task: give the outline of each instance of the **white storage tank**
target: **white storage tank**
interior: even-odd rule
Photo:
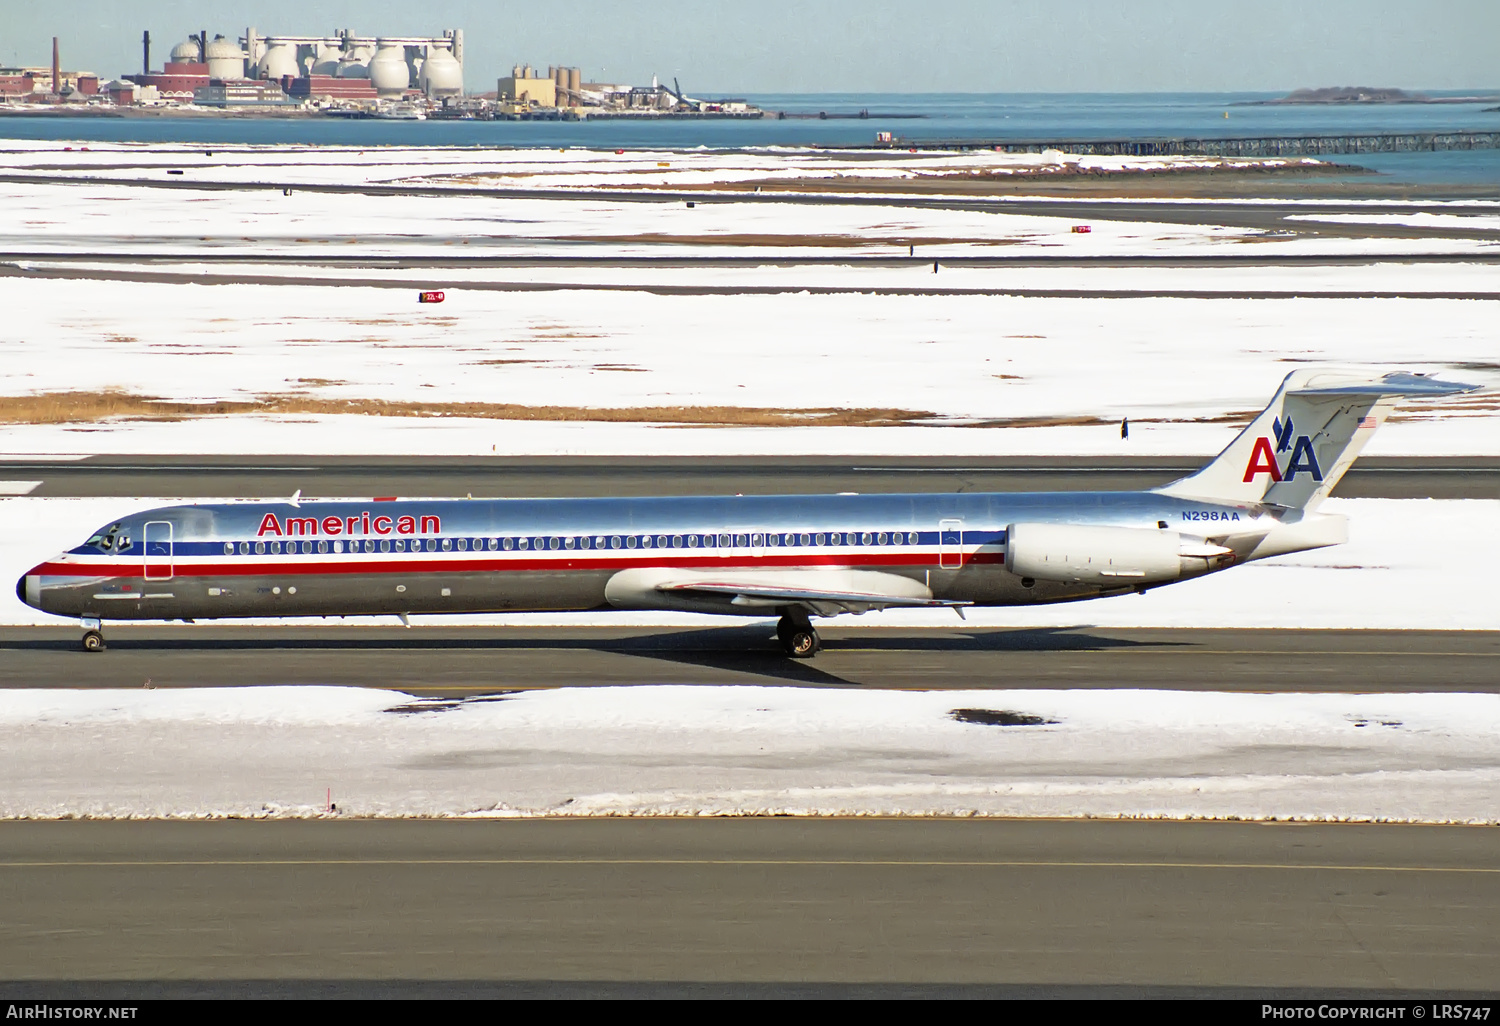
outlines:
[[[420,87],[427,96],[434,97],[456,96],[461,94],[463,86],[461,65],[446,48],[431,47],[421,69],[419,81]]]
[[[240,80],[245,78],[245,65],[243,52],[237,44],[226,39],[221,34],[208,43],[206,50],[209,78],[216,80]]]
[[[286,76],[296,77],[300,76],[295,45],[288,43],[280,43],[272,41],[265,53],[257,65],[257,77],[270,80],[279,80]]]
[[[170,52],[170,63],[197,63],[200,59],[199,43],[196,39],[191,38],[186,41],[176,45]]]
[[[382,40],[377,42],[377,49],[368,66],[369,77],[379,96],[383,98],[395,98],[400,96],[409,85],[410,73],[403,46]]]
[[[314,60],[310,70],[310,74],[325,76],[336,75],[342,54],[338,48],[319,44],[317,56]]]
[[[339,60],[334,73],[338,78],[369,78],[370,72],[367,65],[368,57],[362,54],[363,48],[357,48],[345,53]]]

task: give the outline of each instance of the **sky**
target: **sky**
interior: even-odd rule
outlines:
[[[111,77],[140,70],[142,29],[151,30],[155,67],[175,43],[200,29],[234,38],[252,24],[263,34],[317,34],[347,27],[361,34],[438,35],[447,27],[465,30],[465,86],[484,92],[515,63],[579,65],[586,80],[647,84],[653,74],[680,78],[685,90],[713,93],[836,92],[1282,92],[1301,87],[1360,85],[1428,89],[1487,89],[1499,86],[1500,4],[1492,0],[932,0],[763,0],[733,4],[708,0],[568,0],[562,3],[513,3],[508,0],[437,0],[419,5],[403,0],[163,0],[134,5],[113,0],[71,0],[57,7],[31,0],[0,0],[0,64],[50,64],[51,36],[60,36],[63,65]]]

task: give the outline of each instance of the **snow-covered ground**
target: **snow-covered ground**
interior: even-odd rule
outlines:
[[[1324,163],[1312,158],[1220,158],[1200,156],[1131,157],[1070,155],[1055,151],[1011,154],[991,151],[832,150],[798,147],[760,147],[731,150],[618,150],[585,148],[525,149],[466,147],[417,147],[273,146],[4,140],[0,152],[11,169],[119,180],[160,179],[171,168],[194,181],[326,184],[416,182],[426,185],[489,185],[508,188],[690,187],[727,183],[806,179],[911,180],[982,174],[1007,176],[1085,171],[1155,171],[1256,168],[1317,167]]]
[[[1106,254],[1168,250],[1188,252],[1251,240],[1271,251],[1306,248],[1307,239],[1284,239],[1251,229],[1104,220],[1092,222],[1089,234],[1073,233],[1074,219],[982,210],[946,210],[895,206],[769,202],[645,203],[593,198],[568,199],[335,194],[307,192],[145,189],[84,183],[35,185],[0,181],[0,240],[8,251],[169,253],[190,258],[196,253],[347,255],[393,256],[418,254],[455,257],[500,251],[506,255],[581,254],[592,256],[661,254],[667,245],[675,256],[705,255],[728,249],[735,255],[783,255],[797,252],[907,255],[910,244],[924,257],[1027,252]],[[1357,240],[1339,240],[1338,251],[1359,251]]]
[[[1323,695],[1194,693],[1132,690],[912,692],[751,687],[569,688],[456,701],[414,699],[396,692],[326,687],[126,691],[9,690],[0,694],[0,817],[308,816],[324,814],[329,793],[339,816],[713,815],[762,814],[1218,818],[1500,823],[1500,694]],[[1023,725],[963,722],[1003,713]]]
[[[113,389],[170,400],[250,399],[268,394],[423,403],[481,402],[564,407],[890,408],[930,412],[936,419],[911,427],[686,428],[660,425],[413,417],[231,416],[179,421],[0,426],[0,452],[645,453],[1214,453],[1229,441],[1238,419],[1263,407],[1287,371],[1311,363],[1422,370],[1482,385],[1500,384],[1492,303],[1467,299],[1313,299],[1316,290],[1486,290],[1496,283],[1497,267],[1377,266],[1278,270],[1120,269],[1104,272],[894,269],[866,274],[845,268],[764,272],[756,281],[783,283],[785,294],[656,295],[642,290],[515,292],[451,288],[443,305],[419,305],[409,290],[350,286],[206,285],[0,278],[0,395]],[[1500,405],[1483,393],[1401,413],[1373,440],[1371,454],[1500,453]],[[803,282],[991,288],[1054,287],[1297,289],[1296,277],[1309,295],[1294,299],[1082,298],[994,295],[819,294],[795,290]],[[665,275],[674,284],[744,283],[746,269],[685,269]],[[1133,421],[1128,443],[1117,437],[1122,416]],[[516,281],[538,272],[504,272]]]
[[[1072,604],[966,610],[966,622],[974,627],[1027,626],[1351,628],[1496,630],[1500,624],[1494,597],[1494,568],[1500,565],[1500,500],[1428,500],[1332,499],[1320,510],[1350,517],[1350,542],[1346,545],[1269,559],[1147,593]],[[34,565],[82,541],[98,528],[123,514],[170,503],[162,499],[0,497],[0,625],[63,624],[67,621],[21,605],[12,584]],[[744,623],[755,622],[691,614],[625,613],[414,617],[413,624],[468,624],[499,629],[547,624],[612,626]],[[948,610],[893,611],[837,618],[841,626],[953,626],[958,622]],[[350,618],[350,622],[394,622],[388,618]]]

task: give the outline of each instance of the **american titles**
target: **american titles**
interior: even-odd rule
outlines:
[[[358,516],[292,517],[280,518],[274,513],[264,514],[256,533],[256,537],[360,535],[399,535],[436,534],[441,532],[440,518],[435,515],[410,516],[371,515],[370,511],[363,511]]]

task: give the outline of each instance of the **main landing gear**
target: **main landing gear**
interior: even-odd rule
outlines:
[[[777,636],[786,654],[792,658],[804,659],[813,657],[821,648],[821,639],[806,615],[799,612],[784,614],[777,623]]]
[[[105,649],[105,643],[101,628],[101,623],[98,619],[86,618],[81,621],[84,632],[81,639],[81,648],[87,652],[99,652]]]

